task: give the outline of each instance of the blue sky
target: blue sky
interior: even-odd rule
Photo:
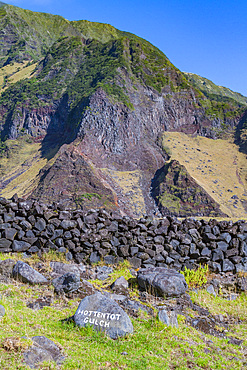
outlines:
[[[196,73],[211,80],[217,84],[228,87],[247,96],[247,20],[247,0],[234,1],[226,0],[154,0],[150,1],[144,0],[89,0],[8,0],[7,3],[27,9],[58,14],[70,20],[86,19],[87,20],[108,23],[119,29],[131,32],[146,39],[161,49],[176,67],[183,71]]]

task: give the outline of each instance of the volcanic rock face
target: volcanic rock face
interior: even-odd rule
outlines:
[[[38,63],[30,78],[7,86],[0,98],[0,120],[1,140],[16,139],[27,134],[30,141],[42,143],[42,158],[51,159],[35,179],[32,189],[24,190],[23,195],[48,201],[61,201],[71,207],[83,206],[87,208],[95,207],[118,208],[124,213],[133,216],[140,216],[145,213],[157,213],[158,210],[150,194],[151,181],[158,170],[164,166],[167,155],[159,146],[159,136],[166,130],[206,136],[212,138],[217,137],[217,131],[223,123],[230,128],[236,125],[245,108],[232,100],[227,104],[222,104],[200,93],[168,59],[163,53],[146,41],[108,26],[87,22],[69,22],[59,17],[41,14],[39,24],[31,11],[23,11],[6,5],[1,10],[0,24],[3,30],[0,34],[0,40],[4,45],[0,55],[0,66],[12,62],[28,60],[34,55]],[[53,147],[53,155],[47,153]],[[219,108],[220,115],[214,112]],[[191,214],[195,214],[191,205]],[[26,23],[26,18],[33,20]]]
[[[99,179],[85,159],[85,156],[80,153],[74,146],[67,148],[65,144],[61,149],[58,157],[53,165],[45,167],[40,174],[40,182],[37,188],[33,193],[31,197],[33,199],[42,199],[43,201],[50,202],[56,201],[69,207],[73,208],[79,203],[88,197],[91,197],[90,202],[92,207],[96,206],[96,207],[105,202],[105,205],[111,208],[115,208],[114,200],[114,196],[110,188],[107,188]]]
[[[172,160],[172,161],[164,165],[156,174],[153,181],[153,195],[163,215],[184,216],[196,215],[199,216],[205,215],[206,216],[224,216],[223,212],[220,211],[219,206],[202,187],[198,185],[194,179],[189,174],[184,166],[180,165],[178,161]]]

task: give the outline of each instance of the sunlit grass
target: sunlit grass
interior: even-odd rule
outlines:
[[[114,341],[107,337],[102,333],[95,332],[90,328],[79,328],[70,323],[62,323],[62,320],[74,314],[80,301],[78,298],[74,299],[60,298],[54,295],[52,286],[30,286],[18,282],[11,284],[1,284],[0,289],[0,303],[6,308],[6,314],[0,322],[0,369],[25,369],[22,360],[22,353],[30,342],[31,336],[43,335],[52,340],[63,348],[66,358],[60,370],[75,369],[167,369],[243,369],[246,362],[246,354],[245,347],[229,345],[227,339],[218,338],[202,333],[187,325],[184,316],[178,316],[179,328],[168,327],[158,321],[156,316],[141,315],[132,321],[134,328],[134,334]],[[236,301],[228,301],[221,297],[214,298],[204,290],[199,290],[197,294],[191,291],[190,295],[193,301],[208,309],[213,314],[221,314],[232,319],[235,323],[229,327],[229,334],[245,340],[244,344],[246,347],[247,321],[247,295],[242,293]],[[129,264],[125,262],[116,267],[106,283],[109,284],[120,276],[130,277]],[[26,305],[41,297],[51,297],[51,306],[38,310],[29,309]],[[21,347],[16,351],[7,351],[3,344],[5,339],[11,337],[21,341]],[[41,369],[56,369],[55,364],[41,365]],[[48,263],[54,256],[50,255],[47,259]],[[0,259],[4,258],[0,254]]]

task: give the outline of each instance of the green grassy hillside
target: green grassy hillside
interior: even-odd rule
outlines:
[[[227,87],[219,86],[213,83],[213,82],[206,78],[192,73],[188,73],[184,72],[184,74],[186,78],[193,86],[197,88],[205,94],[209,98],[214,95],[217,95],[221,97],[225,97],[231,99],[232,99],[239,103],[247,106],[247,97],[246,97],[241,94],[237,92],[235,92],[228,88]]]

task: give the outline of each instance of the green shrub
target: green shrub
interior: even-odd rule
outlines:
[[[208,273],[208,265],[205,265],[203,268],[200,264],[199,267],[197,270],[191,270],[185,267],[185,271],[181,271],[181,272],[184,276],[187,284],[189,288],[195,288],[200,287],[206,284],[207,283]]]

